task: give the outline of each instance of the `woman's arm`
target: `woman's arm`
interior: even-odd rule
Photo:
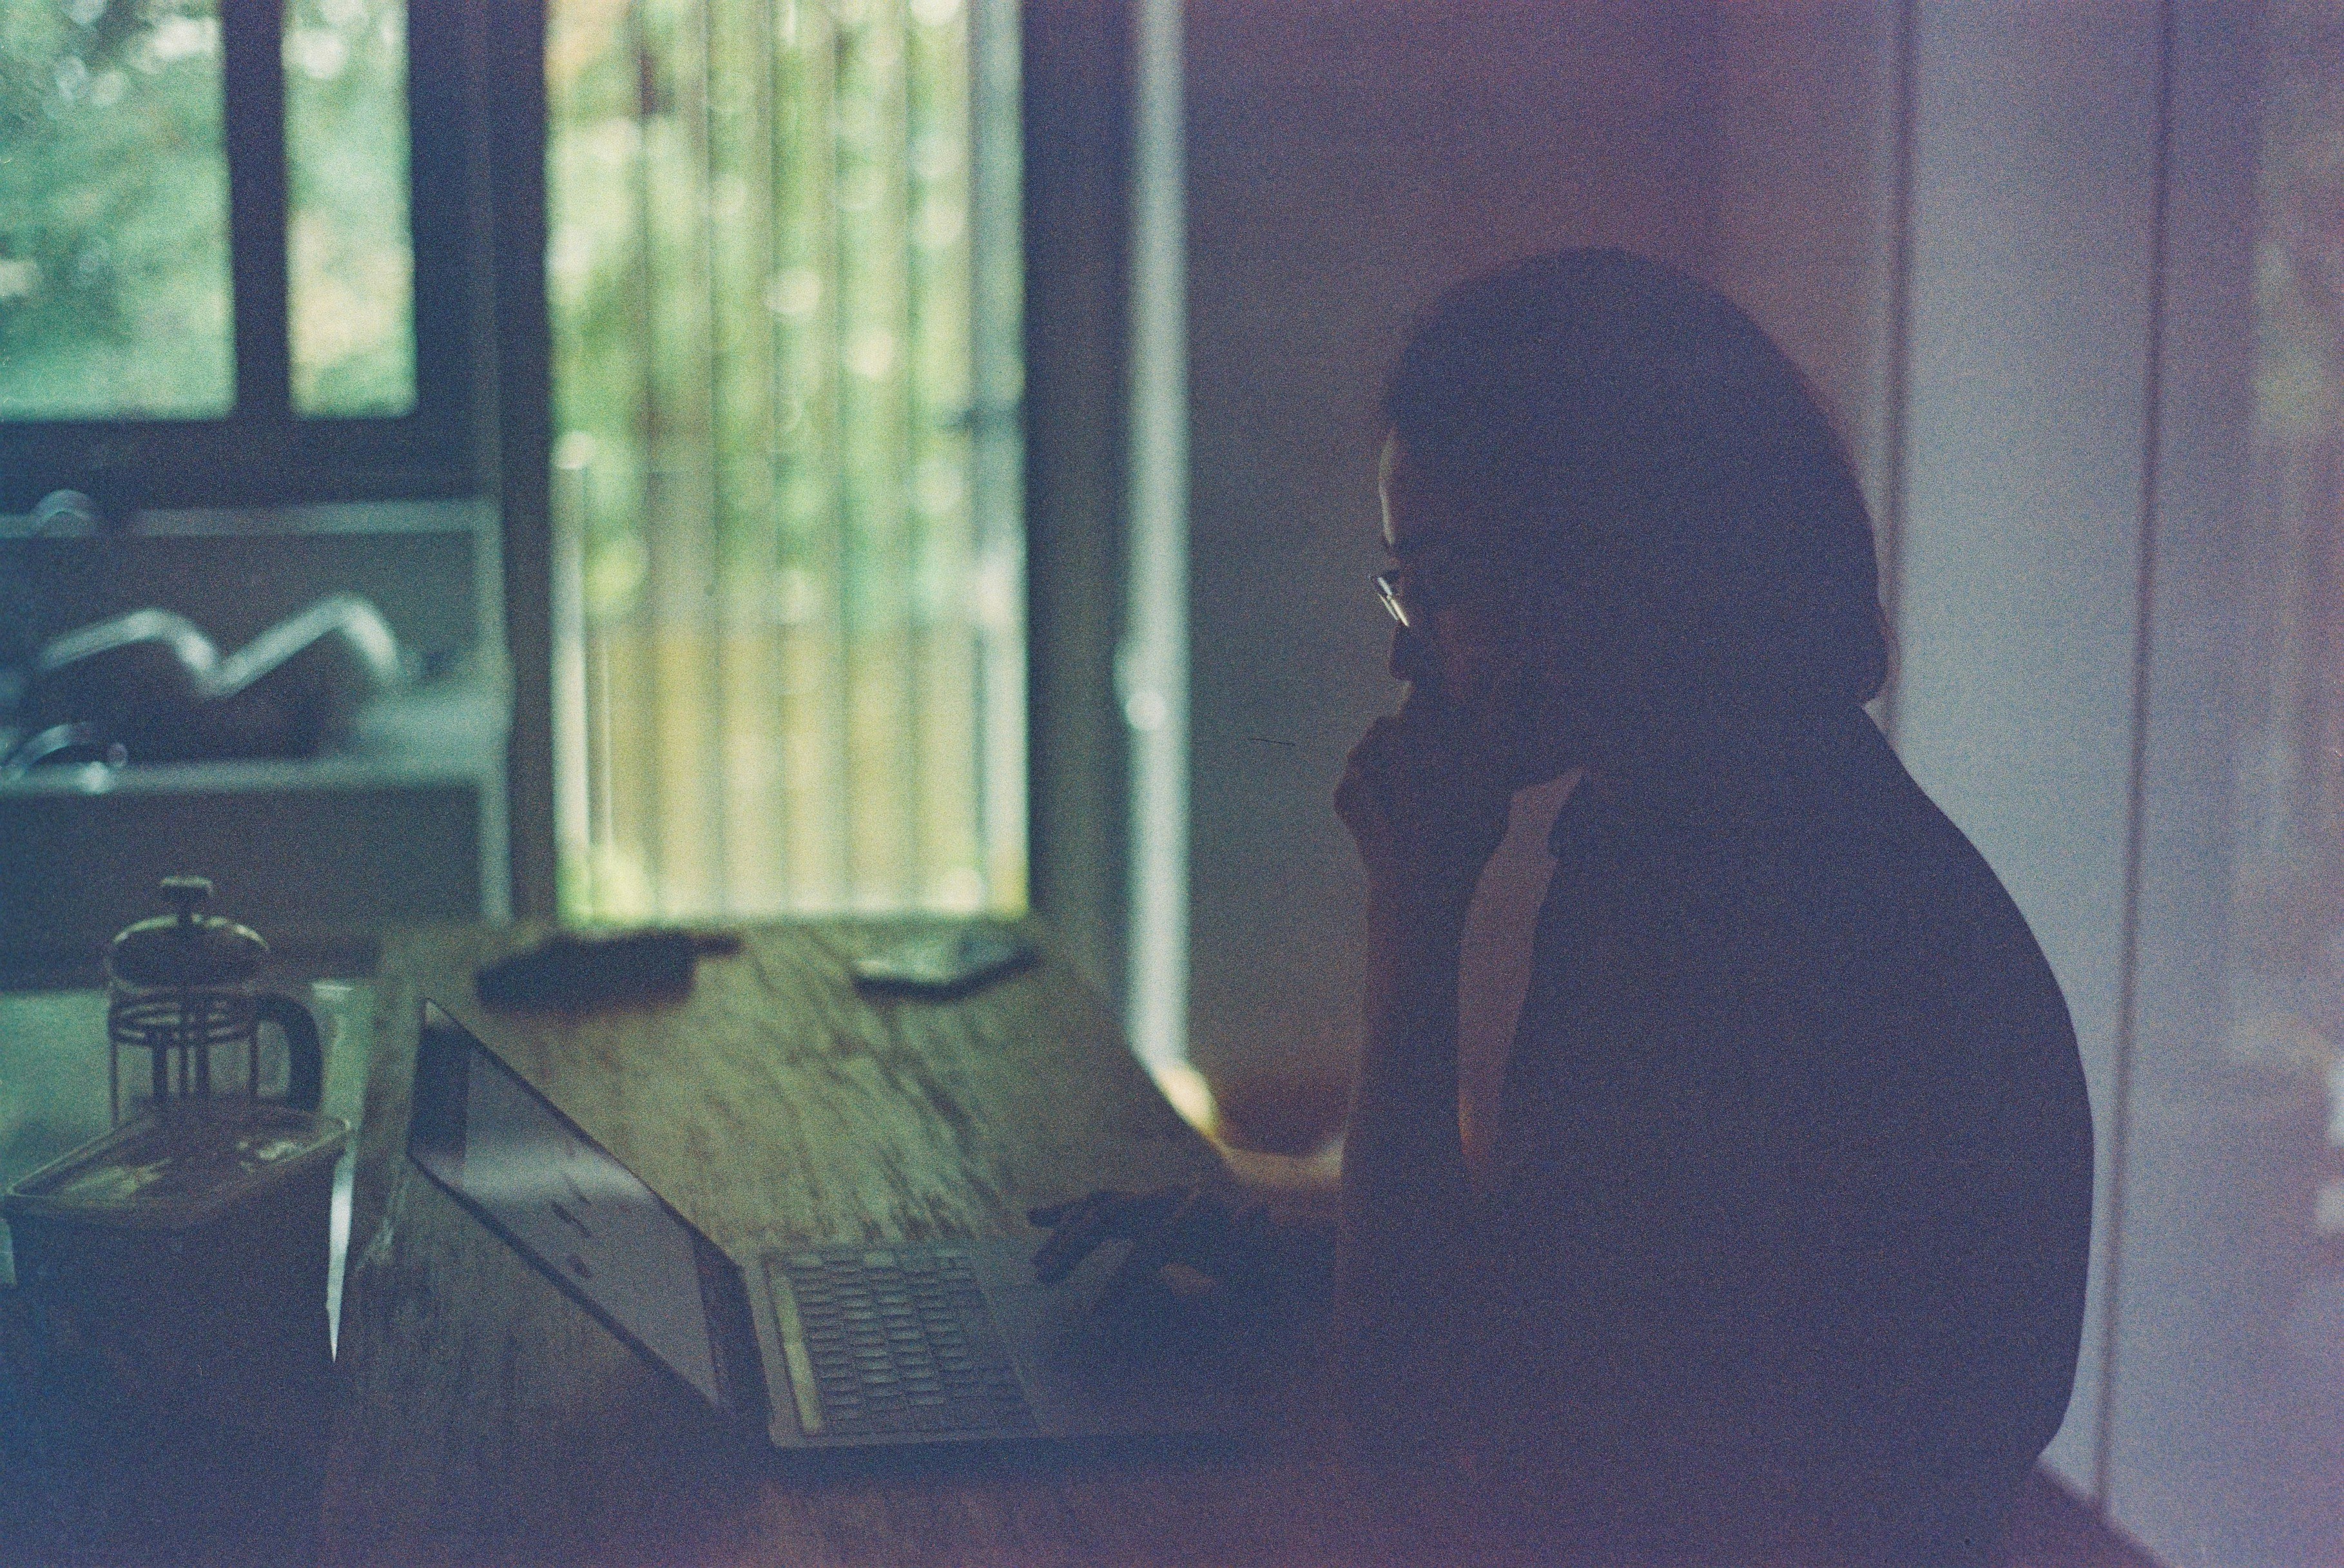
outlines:
[[[1458,1119],[1457,996],[1462,913],[1409,907],[1394,897],[1370,895],[1364,1044],[1345,1138],[1335,1283],[1337,1347],[1346,1405],[1362,1440],[1402,1449],[1445,1442],[1454,1430],[1470,1320],[1461,1287],[1473,1277],[1470,1201]]]
[[[1465,913],[1481,870],[1504,832],[1509,796],[1499,785],[1469,775],[1438,728],[1403,716],[1373,725],[1352,754],[1336,804],[1358,843],[1369,879],[1364,1038],[1345,1144],[1335,1287],[1335,1324],[1339,1381],[1357,1436],[1372,1446],[1398,1451],[1446,1444],[1455,1435],[1477,1316],[1471,1203],[1458,1119],[1458,982]]]

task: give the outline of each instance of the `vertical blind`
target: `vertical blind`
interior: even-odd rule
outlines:
[[[1023,563],[1017,431],[1019,310],[1014,6],[992,0],[554,0],[550,19],[549,276],[554,327],[558,793],[564,913],[591,918],[832,909],[1022,907],[1025,899]]]

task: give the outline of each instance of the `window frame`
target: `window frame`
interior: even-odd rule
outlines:
[[[417,405],[409,414],[388,417],[298,417],[291,408],[282,0],[220,0],[236,401],[227,416],[210,419],[94,419],[0,421],[0,512],[25,512],[55,490],[85,491],[110,516],[143,508],[434,498],[480,493],[488,466],[480,436],[487,356],[480,317],[481,206],[478,149],[486,132],[474,85],[480,14],[475,0],[407,0],[409,170]]]

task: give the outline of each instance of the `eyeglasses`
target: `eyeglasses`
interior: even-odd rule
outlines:
[[[1400,627],[1422,631],[1431,612],[1461,597],[1460,574],[1450,570],[1478,558],[1478,554],[1438,547],[1413,560],[1373,575],[1371,584],[1380,603]]]
[[[1399,626],[1411,629],[1416,625],[1402,592],[1404,580],[1399,570],[1389,570],[1373,574],[1371,582],[1381,604]]]

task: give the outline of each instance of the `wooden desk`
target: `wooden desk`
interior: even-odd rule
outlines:
[[[704,959],[689,999],[563,1020],[492,1014],[472,998],[472,967],[529,939],[529,932],[462,931],[394,940],[386,946],[358,1174],[341,1334],[346,1382],[323,1502],[325,1558],[336,1562],[473,1562],[1048,1564],[1455,1562],[1502,1557],[1450,1501],[1458,1487],[1366,1485],[1336,1458],[1316,1378],[1298,1376],[1292,1430],[1233,1447],[784,1456],[739,1436],[664,1381],[410,1168],[401,1146],[419,998],[427,995],[460,1018],[721,1245],[741,1257],[767,1234],[868,1239],[1027,1234],[1026,1205],[1104,1185],[1143,1186],[1206,1174],[1216,1158],[1138,1068],[1102,1006],[1055,957],[955,1005],[866,1001],[850,985],[848,962],[904,929],[875,922],[827,921],[754,929],[739,955]]]
[[[327,1108],[355,1121],[365,1100],[354,1240],[341,1342],[344,1387],[319,1522],[328,1561],[399,1563],[1221,1564],[1551,1563],[1555,1556],[1477,1512],[1463,1477],[1365,1478],[1343,1465],[1312,1369],[1298,1366],[1290,1430],[1228,1451],[945,1454],[788,1460],[730,1432],[638,1361],[407,1166],[401,1146],[419,994],[441,999],[728,1246],[776,1221],[828,1236],[1017,1233],[1024,1201],[1095,1182],[1146,1183],[1209,1169],[1212,1152],[1176,1120],[1130,1061],[1104,1010],[1055,963],[954,1008],[865,1005],[845,984],[845,961],[879,939],[876,924],[828,923],[755,932],[743,956],[708,965],[690,1002],[565,1026],[498,1019],[470,1004],[469,966],[524,938],[455,932],[396,943],[379,985],[314,988],[329,1027]],[[104,1126],[102,996],[0,993],[0,1158],[25,1169]],[[2019,1500],[2007,1562],[2031,1568],[2147,1568],[2056,1483],[2039,1474]],[[47,1560],[46,1544],[82,1534],[1,1434],[0,1559]],[[173,1541],[167,1554],[107,1547],[104,1532],[70,1560],[249,1563],[248,1553]],[[278,1561],[303,1562],[307,1500],[290,1497]],[[0,1290],[0,1372],[5,1367],[14,1292]]]

